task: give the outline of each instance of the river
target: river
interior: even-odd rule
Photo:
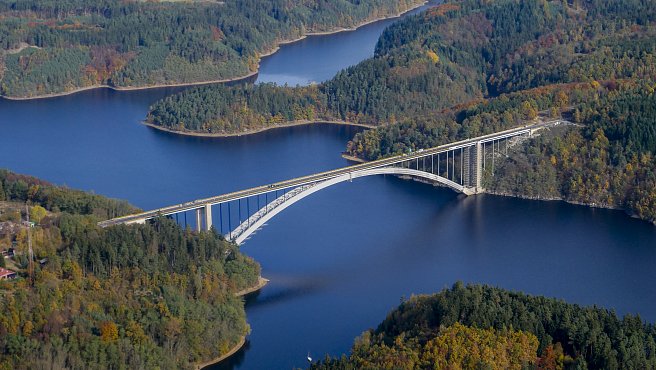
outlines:
[[[248,297],[246,309],[252,332],[244,349],[214,369],[286,369],[305,366],[308,351],[314,358],[347,353],[355,336],[380,322],[403,298],[415,294],[436,292],[458,281],[481,283],[615,309],[619,314],[634,313],[653,323],[656,319],[656,273],[656,228],[619,212],[554,202],[533,201],[486,195],[463,198],[449,190],[389,177],[367,177],[320,191],[284,211],[245,243],[242,250],[262,264],[264,276],[272,281],[262,291]],[[245,137],[223,138],[180,137],[138,124],[153,101],[179,89],[164,89],[124,92],[99,89],[62,97],[31,101],[0,101],[0,167],[126,200],[142,208],[149,209],[347,165],[339,154],[357,129],[343,126],[319,125],[286,128]],[[371,55],[378,36],[389,20],[346,33],[310,38],[286,46],[263,62],[259,80],[295,84],[324,80],[342,68]]]

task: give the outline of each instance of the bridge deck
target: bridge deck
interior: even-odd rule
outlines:
[[[104,227],[119,224],[135,222],[163,215],[173,214],[197,209],[209,205],[218,204],[272,192],[276,190],[283,190],[333,178],[357,171],[369,170],[405,162],[475,145],[479,142],[483,143],[529,133],[549,126],[553,126],[566,121],[560,120],[555,120],[524,126],[443,145],[410,153],[354,165],[274,183],[220,195],[156,209],[137,214],[120,217],[100,222],[99,226]]]

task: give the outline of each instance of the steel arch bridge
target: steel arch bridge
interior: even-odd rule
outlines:
[[[143,223],[150,219],[162,216],[178,217],[183,212],[186,220],[186,212],[195,211],[195,230],[211,230],[213,223],[212,206],[219,206],[219,231],[229,240],[241,244],[268,221],[288,207],[314,193],[331,186],[363,177],[378,175],[393,175],[421,179],[434,184],[448,187],[459,193],[473,195],[484,191],[481,183],[484,171],[494,172],[495,161],[499,156],[507,155],[507,149],[520,141],[530,137],[538,130],[569,122],[561,120],[541,122],[432,148],[310,175],[296,178],[276,183],[161,208],[137,214],[120,217],[100,222],[101,227],[123,224]],[[227,222],[227,232],[222,228]]]

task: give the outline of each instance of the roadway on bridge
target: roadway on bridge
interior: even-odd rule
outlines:
[[[564,120],[553,120],[519,127],[478,137],[438,146],[433,148],[421,150],[408,154],[398,155],[382,159],[354,165],[270,184],[247,189],[216,196],[161,208],[137,214],[130,215],[99,222],[99,226],[104,227],[120,224],[139,222],[162,215],[168,215],[198,209],[208,205],[223,203],[272,192],[278,190],[283,190],[340,176],[358,171],[373,169],[418,159],[474,145],[479,142],[488,142],[514,136],[524,133],[529,133],[543,128],[560,124]]]

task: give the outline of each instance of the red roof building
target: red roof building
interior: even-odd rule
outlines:
[[[3,279],[12,279],[16,278],[17,275],[16,272],[3,268],[0,267],[0,280]]]

